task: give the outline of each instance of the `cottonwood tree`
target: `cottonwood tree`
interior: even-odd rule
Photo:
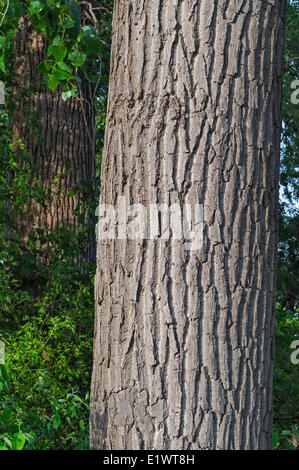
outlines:
[[[283,60],[285,1],[187,0],[162,1],[157,0],[131,1],[115,1],[110,85],[105,147],[102,170],[101,203],[115,205],[120,196],[126,196],[128,204],[142,204],[147,208],[152,204],[202,204],[204,212],[203,242],[199,250],[188,250],[184,239],[175,239],[171,230],[168,240],[161,235],[154,239],[100,239],[98,243],[98,264],[96,280],[96,310],[93,371],[91,397],[91,448],[96,449],[270,449],[272,437],[272,390],[274,347],[274,316],[276,269],[279,156],[281,121],[281,91]],[[116,221],[116,234],[121,221]]]
[[[65,101],[62,97],[62,86],[58,87],[54,92],[45,86],[42,75],[37,68],[47,57],[48,41],[42,32],[37,32],[27,15],[20,18],[18,30],[15,35],[15,49],[13,95],[15,107],[13,118],[13,135],[16,151],[26,155],[34,171],[34,175],[39,183],[39,188],[45,195],[51,191],[51,197],[44,205],[38,197],[30,197],[26,203],[24,212],[17,221],[18,232],[25,243],[28,239],[28,235],[33,227],[50,231],[63,227],[71,226],[76,232],[78,228],[78,218],[75,214],[89,184],[94,188],[96,159],[95,148],[96,135],[94,97],[95,84],[88,80],[82,81],[78,87],[78,97],[71,97]],[[95,261],[95,240],[92,238],[86,253],[86,261]],[[24,158],[21,164],[26,165]],[[62,69],[61,74],[65,73]]]

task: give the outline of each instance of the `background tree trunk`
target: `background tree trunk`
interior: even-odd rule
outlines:
[[[270,449],[272,438],[272,391],[274,344],[274,327],[279,163],[285,0],[274,0],[270,2],[225,0],[179,1],[145,0],[141,2],[115,2],[109,102],[102,172],[101,203],[116,205],[118,196],[125,195],[129,204],[167,204],[202,203],[204,210],[204,241],[199,251],[187,251],[183,240],[175,240],[171,232],[169,240],[99,240],[96,286],[96,312],[91,405],[91,447],[95,449]]]
[[[31,163],[35,169],[35,174],[45,193],[52,187],[52,202],[45,207],[35,197],[31,197],[26,204],[24,214],[17,222],[18,231],[24,241],[28,240],[28,235],[33,226],[51,231],[58,227],[70,225],[77,231],[79,221],[74,212],[82,198],[85,188],[81,185],[82,180],[89,181],[93,188],[95,183],[95,116],[93,100],[93,87],[86,83],[82,83],[79,88],[79,99],[71,98],[64,102],[61,97],[62,91],[60,87],[53,93],[42,84],[42,77],[37,70],[37,66],[44,60],[47,46],[47,42],[42,33],[37,33],[26,17],[20,19],[19,26],[15,39],[15,67],[14,99],[15,105],[13,128],[14,142],[21,140]],[[86,261],[95,261],[95,239],[92,238],[86,254]],[[75,188],[79,188],[75,194],[69,196],[70,191]]]

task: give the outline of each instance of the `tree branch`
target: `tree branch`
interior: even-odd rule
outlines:
[[[7,4],[3,13],[1,11],[0,14],[2,17],[0,23],[0,27],[2,26],[3,22],[8,11],[9,5],[10,4],[10,0],[7,0]]]

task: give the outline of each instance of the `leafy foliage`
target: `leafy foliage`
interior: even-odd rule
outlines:
[[[299,338],[299,308],[295,313],[291,310],[283,309],[280,304],[277,304],[276,315],[276,352],[274,382],[274,416],[276,429],[281,431],[287,428],[291,429],[296,423],[299,424],[299,419],[298,398],[299,394],[298,371],[298,365],[292,363],[291,359],[291,355],[293,351],[290,347],[293,341]]]
[[[286,69],[283,85],[283,113],[280,180],[281,189],[280,212],[280,238],[278,272],[278,300],[284,306],[294,311],[298,305],[299,251],[299,214],[298,210],[299,190],[298,182],[299,170],[299,105],[294,98],[294,84],[299,89],[299,42],[298,38],[299,24],[299,2],[296,0],[287,2],[286,33],[286,48],[285,53]]]
[[[51,379],[45,372],[41,372],[29,395],[24,397],[25,404],[17,400],[18,394],[14,388],[15,382],[9,380],[9,375],[5,365],[0,365],[0,394],[1,400],[0,423],[0,450],[13,450],[32,449],[36,450],[53,449],[63,449],[67,448],[83,450],[88,448],[88,428],[87,423],[88,409],[88,395],[81,399],[80,393],[73,390],[69,392],[63,391],[59,394],[51,394]],[[45,403],[39,402],[42,397]]]
[[[2,381],[0,388],[0,446],[8,448],[34,448],[38,449],[65,448],[86,448],[88,440],[88,393],[90,383],[94,300],[93,291],[94,265],[87,266],[84,272],[79,271],[73,259],[84,253],[93,226],[83,226],[77,235],[65,226],[52,233],[39,229],[32,230],[28,243],[24,245],[13,230],[14,217],[22,210],[22,205],[27,197],[37,197],[47,204],[47,195],[32,193],[30,183],[32,170],[29,164],[24,168],[17,165],[12,149],[2,161],[0,177],[0,260],[0,327],[6,350],[6,367],[1,367]],[[4,145],[9,142],[8,137]]]
[[[77,96],[77,83],[87,76],[90,81],[98,82],[100,73],[103,86],[108,80],[110,31],[111,17],[111,2],[88,2],[99,4],[84,14],[84,5],[89,3],[75,0],[62,0],[58,2],[54,0],[22,1],[14,0],[7,3],[9,9],[5,10],[5,1],[3,8],[3,17],[0,38],[0,70],[5,74],[10,61],[13,49],[15,32],[20,18],[25,16],[29,19],[36,31],[43,33],[48,42],[47,57],[39,66],[39,72],[43,74],[45,85],[54,92],[60,83],[63,87],[63,99],[65,100],[72,96]]]
[[[298,448],[299,438],[299,431],[298,426],[295,426],[290,430],[274,431],[273,436],[273,448],[274,450],[279,449],[291,450],[295,450]]]
[[[299,189],[298,182],[299,160],[299,103],[294,103],[294,85],[299,76],[299,43],[298,39],[299,23],[299,2],[289,0],[287,4],[286,31],[286,46],[285,53],[286,71],[283,84],[283,111],[280,183],[281,187],[280,212],[280,235],[278,263],[278,300],[276,316],[276,352],[274,382],[274,423],[273,448],[294,449],[295,447],[293,442],[298,434],[299,413],[298,402],[299,391],[298,376],[298,365],[292,363],[290,359],[292,350],[290,348],[291,343],[299,337],[298,285],[299,271],[299,218],[298,207]]]

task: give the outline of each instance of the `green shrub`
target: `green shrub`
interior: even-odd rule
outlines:
[[[88,428],[87,424],[89,411],[88,400],[88,394],[83,400],[78,392],[74,391],[68,392],[62,390],[53,396],[51,392],[51,379],[45,372],[40,374],[39,379],[27,397],[24,394],[24,401],[19,401],[19,396],[14,387],[15,383],[9,381],[7,370],[2,364],[1,368],[0,385],[1,408],[0,413],[0,450],[12,450],[33,449],[37,450],[52,449],[88,449]]]

